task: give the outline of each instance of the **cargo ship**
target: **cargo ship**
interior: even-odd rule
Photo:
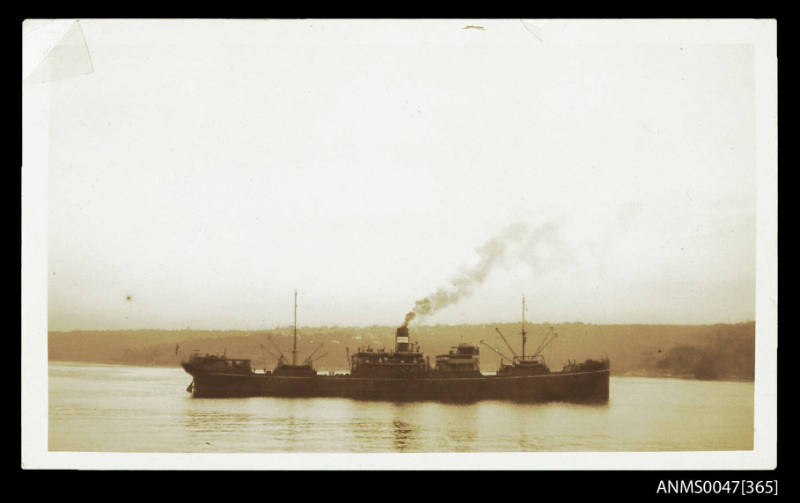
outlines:
[[[246,397],[251,396],[292,397],[341,397],[370,400],[426,400],[449,401],[506,400],[532,402],[561,401],[586,402],[608,402],[610,365],[608,358],[578,362],[568,361],[560,371],[550,371],[541,352],[559,335],[550,331],[533,354],[526,355],[527,334],[525,329],[523,297],[522,352],[517,355],[500,330],[496,329],[513,356],[508,356],[485,342],[480,343],[501,356],[500,365],[495,374],[483,374],[480,370],[480,347],[463,342],[451,348],[447,354],[437,355],[433,364],[420,350],[419,344],[411,341],[408,323],[413,317],[412,312],[396,330],[394,350],[359,348],[352,356],[348,350],[349,372],[319,375],[313,367],[313,354],[298,364],[297,355],[296,292],[295,295],[295,322],[291,364],[281,352],[274,370],[260,372],[252,369],[251,360],[194,352],[181,366],[194,378],[186,389],[196,398]]]

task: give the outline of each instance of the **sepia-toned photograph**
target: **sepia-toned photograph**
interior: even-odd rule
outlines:
[[[772,469],[777,463],[777,57],[775,20],[267,19],[30,19],[23,21],[22,312],[22,468],[467,469],[519,469]]]

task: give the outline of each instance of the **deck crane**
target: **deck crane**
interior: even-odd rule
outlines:
[[[513,361],[513,359],[508,357],[501,352],[490,345],[483,340],[482,341],[481,339],[480,344],[484,345],[497,354],[502,358],[507,359],[505,360]]]
[[[542,342],[536,350],[532,357],[537,357],[544,349],[547,346],[554,340],[558,337],[558,334],[553,332],[553,327],[550,327],[548,333],[545,337]]]
[[[310,357],[305,360],[309,365],[315,361],[323,358],[327,356],[328,354],[327,352],[320,355],[315,358],[310,358]]]
[[[268,339],[273,345],[280,355],[279,359],[278,357],[279,362],[283,362],[286,359],[279,347],[274,341],[269,334],[267,337]]]
[[[496,326],[496,330],[513,355],[514,355],[514,359],[518,357],[512,347],[499,329]]]
[[[304,361],[309,364],[314,361],[313,356],[316,352],[324,346],[324,343],[321,343],[317,348],[312,351]]]

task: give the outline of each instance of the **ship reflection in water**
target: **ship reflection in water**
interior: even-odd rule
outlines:
[[[430,402],[410,402],[404,403],[348,400],[344,399],[289,399],[251,398],[225,400],[226,407],[210,410],[189,408],[180,422],[188,435],[203,440],[202,450],[214,450],[226,445],[238,452],[257,451],[256,445],[262,445],[267,451],[354,452],[462,452],[496,450],[522,451],[534,448],[538,445],[526,425],[526,415],[534,413],[550,421],[546,405],[540,405],[540,409],[510,410],[520,406],[507,402],[478,402],[471,405]],[[218,400],[202,400],[210,405],[219,404]],[[235,413],[225,412],[228,406],[240,411]],[[253,410],[249,413],[241,413],[242,407]],[[586,407],[608,408],[607,404]],[[247,401],[267,401],[261,404]],[[548,434],[540,431],[539,436]]]
[[[393,427],[394,441],[393,445],[395,451],[403,451],[408,447],[409,443],[413,443],[414,435],[413,427],[407,423],[400,421],[393,421]]]
[[[622,377],[612,377],[611,394],[607,403],[599,405],[555,402],[531,404],[489,400],[469,403],[366,401],[343,398],[293,398],[259,397],[220,399],[193,398],[184,391],[186,375],[182,369],[52,362],[50,366],[49,391],[49,449],[54,451],[143,452],[466,452],[749,450],[753,445],[753,383]]]

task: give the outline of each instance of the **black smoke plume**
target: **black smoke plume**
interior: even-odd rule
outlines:
[[[408,313],[404,326],[416,315],[420,317],[428,316],[473,294],[475,290],[488,276],[495,267],[506,262],[510,259],[515,258],[536,270],[542,270],[543,264],[540,252],[543,245],[558,246],[557,224],[549,223],[532,229],[522,222],[506,228],[498,235],[490,239],[476,249],[479,259],[478,263],[472,267],[463,269],[449,281],[450,286],[440,288],[430,295],[416,302],[412,312]]]

